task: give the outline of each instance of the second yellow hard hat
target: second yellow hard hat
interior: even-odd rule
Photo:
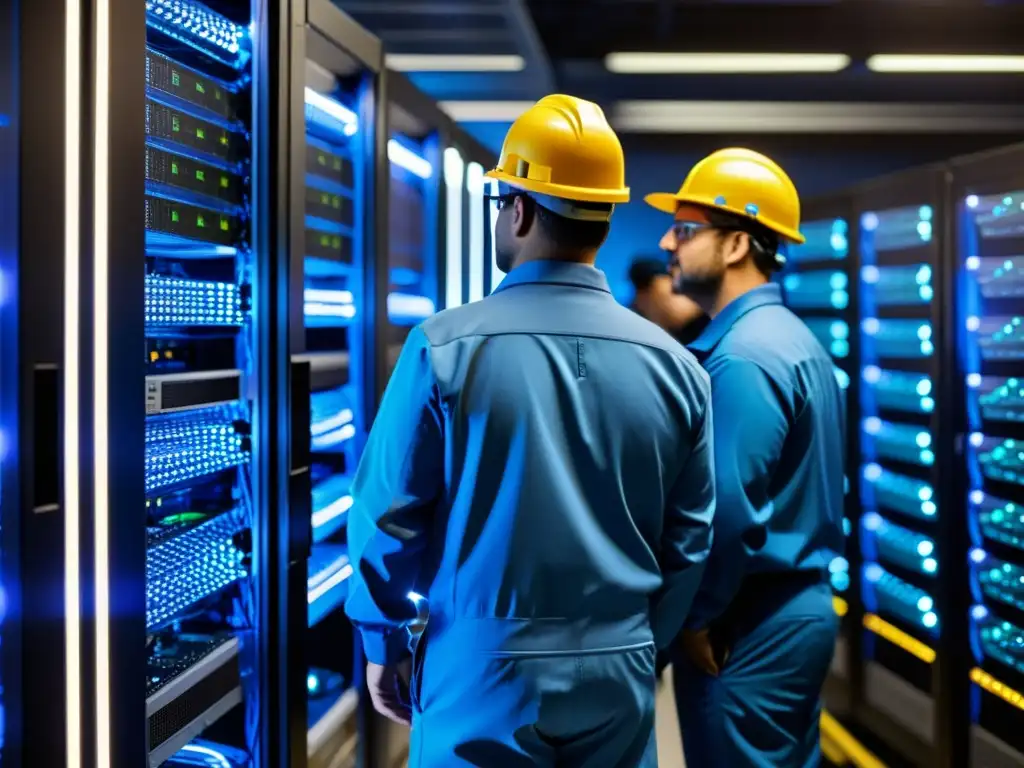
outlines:
[[[787,241],[798,244],[806,240],[800,233],[800,203],[797,191],[792,181],[779,165],[766,156],[748,149],[730,148],[714,152],[695,165],[689,173],[676,193],[652,193],[643,198],[650,206],[674,215],[680,204],[689,204],[723,211],[755,220]]]
[[[629,189],[625,183],[625,167],[623,151],[619,140],[600,107],[594,103],[567,95],[551,95],[543,98],[516,119],[506,135],[497,167],[485,174],[520,190],[550,197],[583,202],[615,204],[629,202]]]

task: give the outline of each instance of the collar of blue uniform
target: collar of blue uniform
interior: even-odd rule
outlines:
[[[568,285],[610,292],[609,286],[604,273],[593,266],[552,260],[544,261],[539,260],[527,262],[515,268],[504,277],[495,292],[517,285],[543,283]]]
[[[783,303],[781,289],[777,284],[769,283],[753,289],[735,299],[722,310],[709,324],[702,334],[688,346],[692,351],[701,355],[705,355],[714,349],[740,317],[757,307]]]

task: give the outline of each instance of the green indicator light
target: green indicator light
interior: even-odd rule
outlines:
[[[171,217],[173,223],[175,223],[179,222],[179,214],[177,210],[172,210]]]
[[[196,135],[198,139],[205,139],[205,131],[201,128],[197,128],[196,131]]]
[[[198,228],[205,228],[205,218],[202,214],[197,214],[196,220],[196,224]]]
[[[225,232],[229,231],[229,225],[230,227],[229,219],[224,217],[220,217],[220,229]]]
[[[217,100],[218,101],[222,100],[222,93],[219,89],[215,89],[214,93],[216,101]]]
[[[339,236],[334,236],[331,242],[332,248],[336,250],[340,250],[341,246],[341,240]]]
[[[320,198],[320,203],[324,205],[328,205],[330,201],[330,196],[326,193],[321,193]]]
[[[172,132],[180,132],[180,121],[179,117],[175,115],[176,116],[172,116]]]
[[[201,82],[196,82],[195,87],[197,92],[201,94],[205,94],[205,89]]]
[[[225,189],[229,188],[230,182],[229,177],[221,175],[220,180],[220,186]]]
[[[199,181],[204,182],[205,180],[205,172],[201,170],[196,170],[196,179]]]
[[[227,134],[226,133],[221,135],[220,140],[221,145],[226,146],[228,146],[229,142],[229,138]]]
[[[172,176],[173,175],[178,175],[179,171],[178,169],[178,165],[176,162],[172,162],[171,167]]]
[[[172,85],[176,87],[180,86],[180,76],[178,72],[172,70],[171,79]]]
[[[341,198],[338,196],[334,196],[332,199],[332,207],[336,209],[340,209],[341,205]]]
[[[317,159],[319,165],[324,166],[327,164],[327,160],[325,155],[323,154],[318,154]]]
[[[330,237],[327,235],[320,235],[320,245],[323,247],[330,247]]]
[[[340,171],[342,167],[341,160],[336,158],[335,158],[333,162],[333,169],[337,171]]]

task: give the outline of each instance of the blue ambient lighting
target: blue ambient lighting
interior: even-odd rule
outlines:
[[[430,163],[425,159],[394,139],[390,139],[387,148],[389,161],[394,164],[425,180],[430,179],[433,174],[433,169]]]

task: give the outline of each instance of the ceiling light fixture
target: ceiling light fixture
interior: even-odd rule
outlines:
[[[679,134],[845,134],[884,133],[920,134],[927,133],[1017,133],[1024,129],[1024,106],[996,104],[967,105],[950,103],[809,102],[696,101],[640,100],[616,102],[611,111],[611,123],[620,132]]]
[[[1024,72],[1024,56],[1014,55],[953,55],[879,54],[867,58],[867,67],[874,72],[889,73],[951,74],[1018,73]]]
[[[518,118],[521,114],[534,105],[534,101],[442,101],[439,106],[454,120],[461,123],[474,122],[511,122]]]
[[[387,68],[402,72],[518,72],[525,69],[525,59],[518,55],[439,55],[417,54],[387,54],[386,59]]]
[[[850,65],[850,56],[839,53],[694,53],[618,52],[608,54],[605,58],[605,67],[610,72],[618,74],[773,74],[796,73],[828,73],[841,71]]]

